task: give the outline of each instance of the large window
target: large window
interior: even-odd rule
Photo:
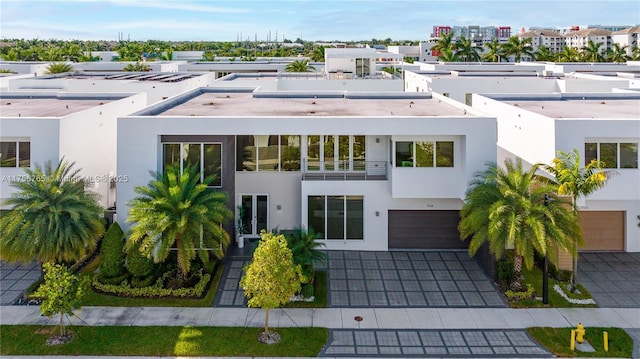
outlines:
[[[215,187],[221,187],[222,183],[222,145],[219,143],[188,143],[163,143],[163,170],[170,166],[179,165],[182,172],[186,166],[195,166],[199,171],[201,176],[200,181],[209,176],[214,176],[214,179],[210,186]]]
[[[308,196],[308,226],[316,232],[321,234],[321,239],[334,240],[363,240],[363,196]]]
[[[237,136],[236,155],[236,171],[300,171],[300,135],[241,135]]]
[[[0,144],[0,167],[30,167],[30,142],[12,141],[2,141]]]
[[[592,160],[597,160],[601,161],[604,168],[638,168],[638,143],[626,142],[622,143],[612,142],[590,142],[585,144],[585,165],[589,164]]]
[[[454,141],[399,141],[396,142],[395,165],[397,167],[454,167]]]
[[[306,169],[310,171],[317,171],[321,170],[328,171],[364,171],[365,167],[366,151],[366,137],[359,135],[352,136],[346,135],[311,135],[307,137],[307,146]]]

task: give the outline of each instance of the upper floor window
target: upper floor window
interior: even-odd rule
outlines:
[[[395,165],[397,167],[454,167],[454,141],[399,141],[396,142]]]
[[[30,167],[30,142],[24,141],[2,141],[0,144],[0,167]]]
[[[185,142],[181,143],[163,143],[163,170],[170,166],[179,165],[182,172],[186,166],[194,166],[198,168],[201,176],[200,181],[209,176],[214,176],[214,179],[210,186],[215,187],[222,187],[222,145],[219,143],[196,143]]]
[[[359,135],[350,136],[348,135],[309,135],[307,138],[307,145],[306,170],[311,171],[365,171],[366,149],[366,137]]]
[[[236,137],[237,138],[236,149],[236,171],[300,171],[300,135],[241,135]]]
[[[611,142],[590,142],[585,144],[585,165],[589,164],[592,160],[599,160],[604,168],[638,168],[638,143],[627,142],[623,143]]]

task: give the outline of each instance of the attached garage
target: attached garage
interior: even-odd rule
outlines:
[[[468,241],[460,241],[457,227],[460,220],[458,210],[390,210],[388,213],[388,245],[389,249],[466,249],[468,246]]]
[[[625,211],[581,211],[579,215],[585,243],[579,250],[582,251],[624,251],[624,233]]]

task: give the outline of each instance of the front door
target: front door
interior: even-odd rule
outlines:
[[[260,194],[241,194],[241,205],[242,229],[242,233],[247,237],[258,237],[262,230],[268,230],[268,195]]]

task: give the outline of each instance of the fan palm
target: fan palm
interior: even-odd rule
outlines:
[[[578,150],[574,149],[573,151],[566,153],[558,150],[557,157],[553,159],[552,164],[543,167],[553,176],[558,187],[557,194],[571,196],[572,200],[572,206],[574,213],[577,219],[578,213],[577,200],[582,196],[586,197],[601,188],[605,185],[609,177],[616,173],[612,171],[603,171],[601,161],[593,160],[583,168]],[[577,270],[577,255],[575,255],[573,262],[572,284],[576,284]],[[573,245],[577,248],[578,242]],[[581,238],[576,238],[576,242],[580,239]]]
[[[507,43],[503,45],[505,56],[514,56],[515,62],[519,62],[523,56],[534,57],[534,52],[533,48],[531,44],[532,40],[531,38],[527,38],[521,39],[516,36],[512,36],[514,37],[510,37]]]
[[[78,176],[80,169],[74,169],[74,164],[61,160],[54,169],[50,161],[42,167],[36,164],[34,169],[25,168],[25,178],[30,180],[15,182],[11,184],[19,190],[14,192],[5,204],[14,208],[0,218],[0,257],[4,260],[26,262],[36,260],[40,262],[59,263],[77,260],[95,249],[98,241],[105,230],[102,219],[103,211],[97,202],[97,195],[84,189],[85,182]]]
[[[325,246],[325,243],[316,240],[321,236],[311,228],[307,230],[298,227],[293,230],[293,232],[286,237],[288,245],[293,255],[294,264],[301,266],[302,274],[313,283],[314,265],[317,262],[323,262],[327,260],[327,254],[319,249]]]
[[[64,62],[52,62],[47,68],[45,72],[47,74],[54,74],[65,73],[73,71],[73,69],[72,65]]]
[[[229,234],[222,228],[222,224],[234,215],[226,206],[227,198],[226,193],[206,188],[215,179],[212,175],[200,182],[200,175],[195,167],[187,167],[181,174],[178,166],[168,167],[163,173],[155,173],[155,178],[146,186],[137,186],[134,191],[140,196],[132,199],[128,222],[134,223],[127,245],[128,249],[140,246],[140,251],[149,257],[153,256],[154,262],[162,262],[166,260],[170,251],[175,248],[177,252],[177,263],[180,274],[184,277],[190,272],[192,262],[197,254],[205,264],[208,260],[207,249],[211,249],[217,258],[223,258],[225,248],[229,243]]]
[[[489,250],[497,257],[501,257],[507,248],[514,248],[514,273],[510,288],[515,291],[522,290],[521,275],[523,263],[528,268],[533,267],[535,251],[553,256],[556,247],[575,253],[573,238],[581,239],[579,227],[574,212],[567,208],[560,201],[551,201],[547,207],[544,203],[545,194],[555,193],[557,186],[550,182],[541,180],[536,174],[541,165],[535,165],[525,172],[519,159],[515,162],[507,159],[504,169],[490,164],[485,171],[477,174],[466,193],[459,226],[461,238],[471,238],[469,248],[470,255],[474,255],[485,242],[489,242]]]
[[[314,67],[309,64],[309,60],[305,59],[306,60],[296,60],[290,63],[285,67],[285,71],[288,72],[310,72],[315,71],[315,67]]]

